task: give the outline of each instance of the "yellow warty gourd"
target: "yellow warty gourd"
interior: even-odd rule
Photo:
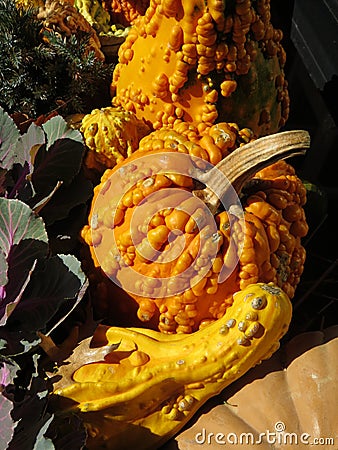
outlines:
[[[100,109],[95,109],[83,117],[80,128],[89,151],[86,156],[85,164],[88,169],[95,169],[102,173],[107,168],[111,168],[129,156],[138,149],[139,140],[151,132],[150,128],[142,119],[138,119],[136,115],[119,107],[104,107]]]

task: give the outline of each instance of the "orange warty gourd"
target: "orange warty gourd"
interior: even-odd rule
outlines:
[[[246,183],[242,192],[243,217],[238,216],[235,208],[221,211],[212,217],[213,229],[204,208],[197,207],[187,213],[190,200],[185,196],[196,188],[194,178],[186,172],[174,173],[155,166],[139,168],[141,158],[149,156],[156,161],[157,155],[170,155],[174,166],[183,170],[181,161],[174,158],[188,154],[216,164],[244,142],[252,140],[252,134],[246,129],[241,130],[233,124],[220,123],[210,127],[201,137],[187,124],[180,124],[178,128],[156,130],[141,140],[139,149],[123,163],[104,173],[100,184],[96,186],[88,223],[83,229],[81,235],[90,252],[85,268],[92,281],[93,297],[96,313],[122,325],[133,326],[141,324],[168,333],[190,333],[222,317],[232,301],[233,293],[257,282],[273,282],[284,290],[291,299],[303,270],[305,254],[301,241],[308,229],[303,208],[307,191],[291,166],[282,160],[256,173],[253,180]],[[123,266],[133,269],[128,275],[130,282],[135,283],[136,293],[125,285],[123,279],[120,284],[128,293],[124,292],[111,281]],[[179,256],[163,260],[155,252],[170,252],[172,239],[181,238],[184,243]],[[139,207],[146,222],[145,241],[134,243],[134,233],[140,232],[136,216]],[[125,193],[116,197],[116,184],[113,180],[117,173],[123,173]],[[192,271],[185,280],[176,280],[191,266]],[[161,290],[163,279],[167,281],[165,296]],[[171,191],[170,208],[165,201]],[[228,271],[227,279],[222,279],[223,270]],[[178,292],[177,284],[182,283],[182,291]],[[135,274],[142,274],[140,281]],[[151,195],[156,199],[152,204]],[[210,266],[211,254],[214,258]]]
[[[282,32],[272,26],[270,18],[270,0],[207,0],[151,0],[150,5],[144,14],[131,29],[125,41],[119,49],[119,62],[114,71],[111,89],[114,104],[120,105],[152,123],[155,129],[181,121],[196,123],[201,129],[216,122],[230,121],[238,123],[240,127],[249,127],[259,136],[277,132],[285,123],[289,114],[289,98],[283,69],[285,64],[285,52],[281,44]]]

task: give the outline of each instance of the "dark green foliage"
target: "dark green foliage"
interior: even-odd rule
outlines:
[[[24,9],[15,6],[14,0],[0,0],[0,104],[8,113],[21,112],[33,117],[48,113],[60,107],[63,114],[70,114],[76,112],[86,112],[91,107],[90,102],[99,91],[104,91],[109,84],[111,77],[113,66],[104,63],[95,57],[94,53],[85,51],[90,37],[88,33],[80,32],[69,37],[62,37],[56,33],[44,31],[41,21],[36,19],[36,12],[32,9]]]

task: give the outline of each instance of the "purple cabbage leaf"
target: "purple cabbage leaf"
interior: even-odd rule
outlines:
[[[7,321],[7,326],[10,331],[20,330],[30,332],[39,331],[46,333],[57,323],[65,317],[78,303],[81,299],[78,295],[86,280],[86,278],[80,267],[80,263],[74,255],[57,255],[46,259],[39,261],[22,296],[21,300],[17,305],[15,311]]]
[[[18,200],[12,199],[0,198],[0,326],[3,326],[21,299],[24,289],[28,283],[35,266],[37,259],[46,256],[48,251],[48,239],[43,220],[35,215],[28,205]]]
[[[10,399],[6,397],[6,390],[8,386],[13,384],[13,381],[19,368],[19,366],[14,362],[0,357],[0,442],[4,449],[7,447],[13,436],[16,423],[11,417],[11,413],[14,407],[14,403]]]

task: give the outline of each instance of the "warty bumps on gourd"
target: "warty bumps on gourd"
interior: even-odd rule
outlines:
[[[214,217],[217,229],[211,239],[218,244],[217,253],[211,268],[205,275],[199,276],[210,259],[207,254],[196,258],[207,227],[198,227],[198,210],[191,215],[185,213],[180,195],[180,191],[191,192],[195,187],[193,178],[179,174],[153,173],[143,174],[140,181],[131,181],[137,171],[124,171],[123,180],[132,185],[118,201],[114,200],[115,186],[110,181],[116,172],[123,169],[124,163],[136,162],[145,155],[155,155],[165,152],[191,155],[216,164],[244,142],[251,140],[252,136],[247,128],[240,130],[235,124],[222,123],[210,126],[202,137],[188,123],[181,123],[173,129],[162,128],[151,133],[140,141],[139,149],[126,160],[103,174],[100,185],[96,186],[87,225],[83,228],[81,235],[90,253],[84,261],[84,267],[90,278],[96,315],[110,319],[112,323],[134,326],[144,325],[168,333],[190,333],[222,317],[232,301],[232,294],[255,282],[273,282],[280,287],[292,298],[303,271],[305,252],[301,242],[308,230],[303,207],[306,200],[306,189],[292,166],[284,161],[280,161],[260,171],[244,187],[241,201],[244,209],[244,223],[228,211],[222,211]],[[165,252],[170,246],[169,233],[176,230],[184,236],[186,246],[179,257],[165,263],[149,257],[150,263],[135,248],[132,237],[133,229],[132,218],[140,203],[151,194],[174,188],[177,193],[177,203],[170,209],[161,207],[160,203],[156,204],[157,213],[149,209],[150,220],[146,232],[147,238],[153,249]],[[195,267],[199,282],[192,278],[190,288],[177,295],[158,298],[154,296],[157,279],[170,278],[186,270],[190,264]],[[122,264],[149,277],[149,281],[138,286],[138,294],[126,293],[115,285],[109,277],[115,276]],[[223,266],[231,266],[235,257],[239,259],[231,274],[224,282],[219,282],[219,273]],[[112,250],[110,236],[113,231],[117,245],[117,254]],[[239,250],[238,242],[243,242],[243,251]],[[208,245],[201,245],[208,252]],[[98,259],[98,253],[105,256]]]
[[[285,64],[285,52],[281,44],[282,32],[274,28],[271,22],[270,0],[151,0],[150,5],[143,16],[139,17],[119,50],[119,61],[114,72],[111,88],[114,104],[119,105],[152,123],[155,129],[179,121],[194,122],[200,129],[217,121],[237,122],[240,127],[250,127],[257,137],[278,131],[285,123],[289,114],[289,97],[283,69]]]
[[[114,167],[117,163],[122,161],[136,151],[138,147],[140,139],[150,133],[151,129],[143,120],[137,118],[136,115],[120,107],[114,107],[110,106],[92,110],[90,114],[85,114],[81,121],[80,131],[82,132],[88,150],[84,162],[87,169],[94,169],[102,175],[105,169]]]

